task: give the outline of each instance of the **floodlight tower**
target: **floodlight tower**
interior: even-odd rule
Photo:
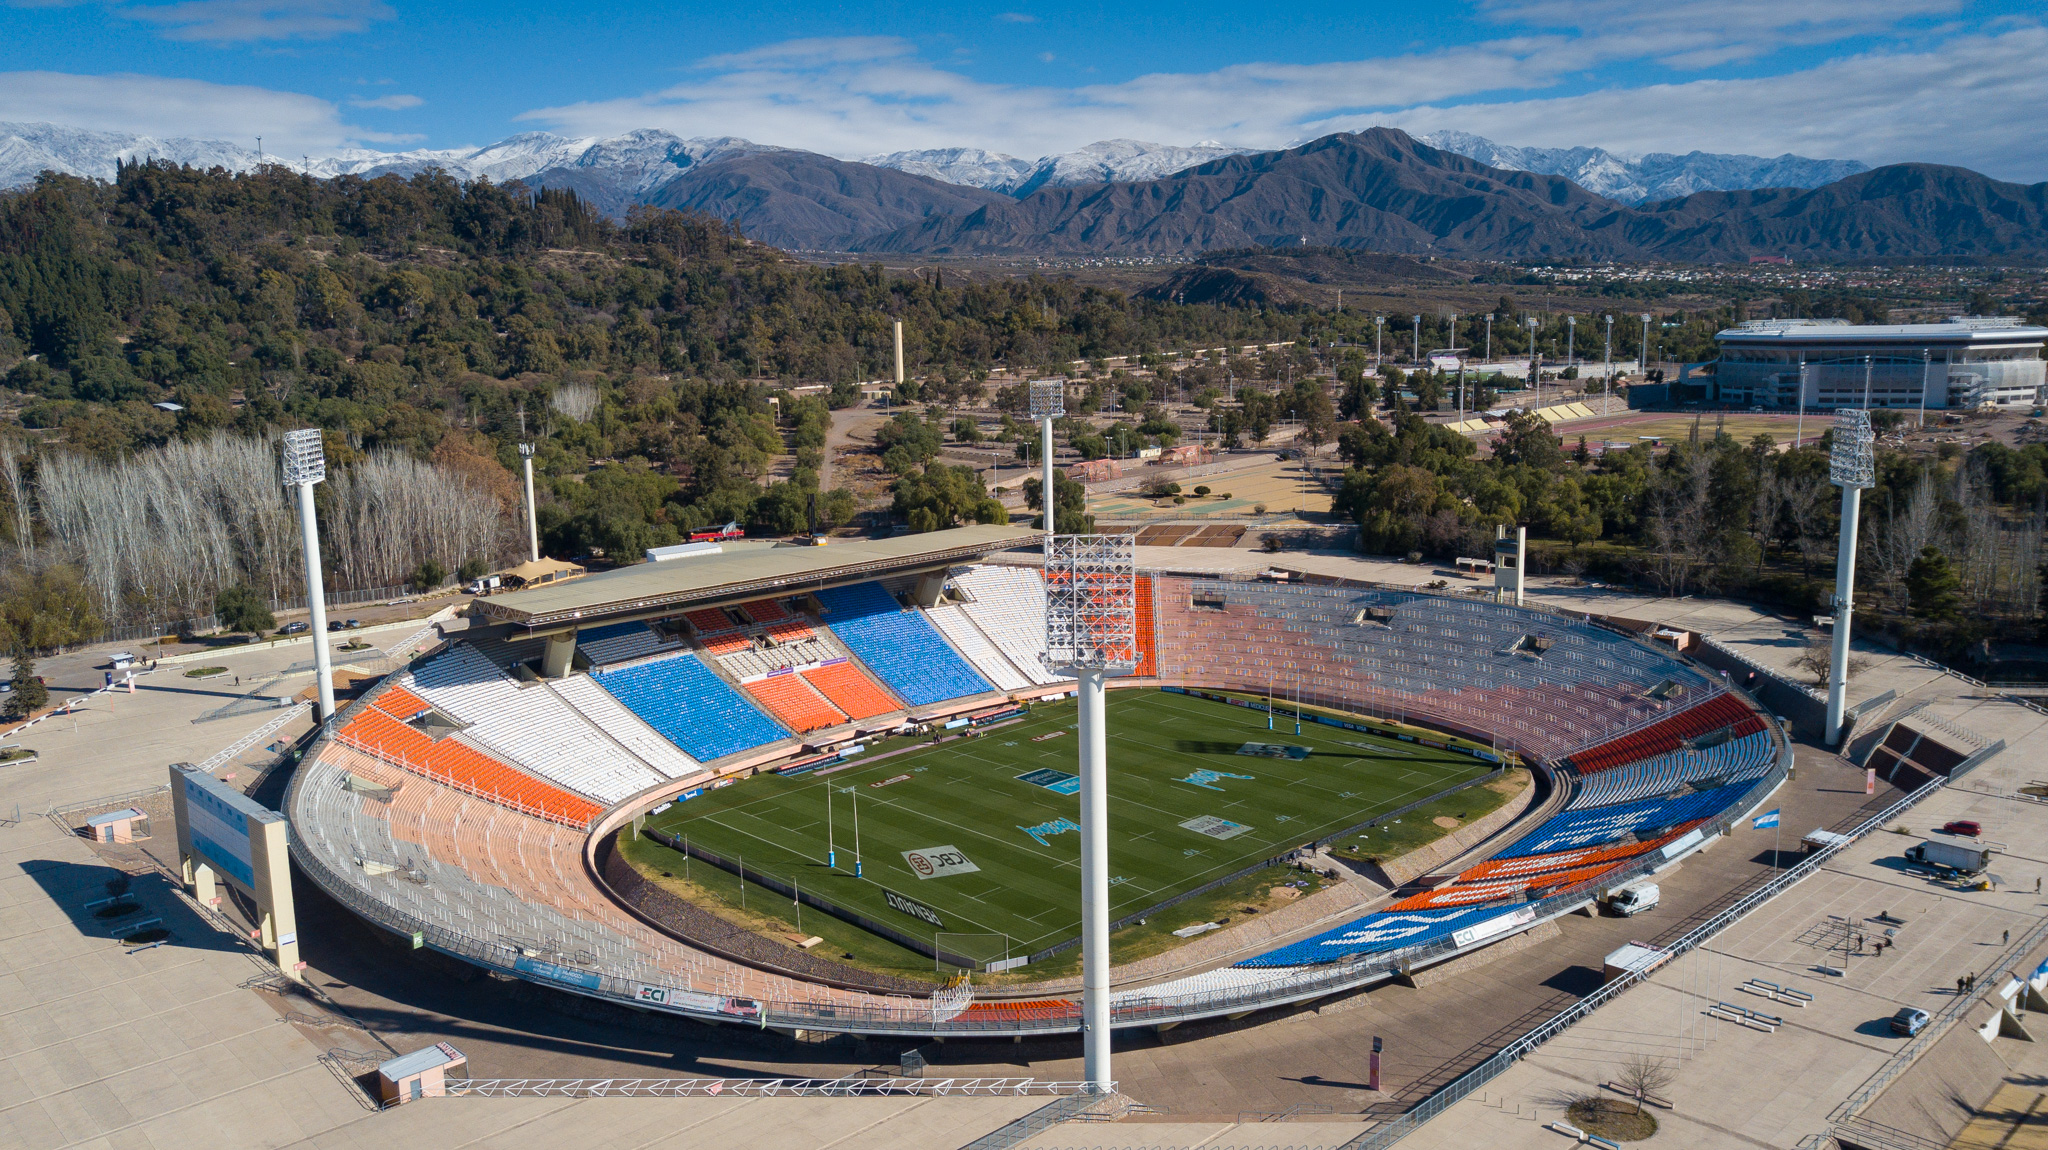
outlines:
[[[533,457],[536,445],[530,443],[520,443],[519,450],[523,463],[525,505],[526,515],[529,532],[530,560],[538,561],[541,557],[537,539],[537,517],[533,481]]]
[[[1611,413],[1612,353],[1612,332],[1614,317],[1610,314],[1604,316],[1605,324],[1603,388],[1603,415]]]
[[[1485,343],[1485,362],[1491,364],[1491,330],[1494,319],[1494,313],[1490,313],[1486,316]]]
[[[1053,422],[1064,415],[1065,380],[1056,378],[1029,381],[1029,415],[1041,428],[1041,502],[1044,532],[1048,539],[1054,534],[1056,525],[1055,474],[1053,464]]]
[[[1650,313],[1640,313],[1639,318],[1642,324],[1642,341],[1639,351],[1639,366],[1647,383],[1649,344],[1649,324],[1652,317]]]
[[[289,431],[283,436],[282,473],[284,485],[297,488],[303,542],[305,574],[318,696],[318,720],[324,722],[333,715],[335,707],[328,644],[321,561],[313,492],[314,485],[325,480],[325,464],[321,430],[317,428]]]
[[[1576,365],[1575,353],[1576,345],[1575,339],[1576,323],[1576,315],[1567,315],[1568,330],[1567,347],[1567,369]]]
[[[1861,491],[1874,483],[1873,434],[1868,411],[1863,408],[1837,411],[1830,462],[1830,481],[1842,489],[1840,540],[1838,546],[1837,581],[1826,717],[1826,738],[1831,745],[1839,740],[1845,705],[1858,523]]]
[[[1375,345],[1375,357],[1374,361],[1375,371],[1379,369],[1383,361],[1382,350],[1382,341],[1385,319],[1385,315],[1375,315],[1374,320],[1376,326]]]
[[[1109,875],[1107,822],[1105,685],[1108,675],[1129,673],[1137,663],[1134,535],[1048,535],[1045,540],[1047,666],[1077,679],[1079,742],[1082,904],[1084,1078],[1092,1092],[1106,1092],[1112,1088],[1109,997]]]
[[[1414,333],[1413,338],[1414,346],[1413,359],[1418,366],[1421,362],[1420,351],[1420,324],[1423,317],[1416,313],[1413,317],[1413,325]]]
[[[1525,318],[1525,324],[1528,330],[1530,344],[1529,348],[1530,362],[1527,384],[1536,390],[1536,406],[1541,408],[1540,367],[1540,353],[1537,340],[1538,319],[1533,316]]]

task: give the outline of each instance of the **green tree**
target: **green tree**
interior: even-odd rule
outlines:
[[[421,561],[412,574],[410,581],[416,590],[428,591],[440,587],[448,578],[447,568],[437,560],[429,558]]]
[[[6,710],[9,718],[26,719],[48,703],[49,691],[35,676],[35,665],[31,652],[25,647],[18,647],[13,654],[12,691],[7,701]]]
[[[215,596],[214,609],[222,627],[230,631],[260,633],[276,627],[275,618],[266,600],[254,590],[243,584],[237,584],[221,591]]]
[[[895,483],[894,511],[908,522],[915,533],[955,527],[963,520],[980,523],[1001,524],[1008,522],[1007,512],[1000,502],[990,496],[979,473],[967,466],[936,465],[901,477]]]
[[[1914,615],[1930,621],[1948,621],[1957,617],[1961,602],[1961,580],[1947,556],[1937,547],[1928,544],[1910,564],[1906,577],[1909,611]]]
[[[1061,534],[1088,534],[1094,532],[1094,518],[1086,513],[1086,490],[1084,485],[1067,477],[1064,471],[1055,469],[1055,532]],[[1042,502],[1042,484],[1036,475],[1025,479],[1023,486],[1027,506],[1042,512],[1034,522],[1034,526],[1042,529],[1044,525]]]

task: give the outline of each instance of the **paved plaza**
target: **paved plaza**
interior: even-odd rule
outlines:
[[[196,724],[193,718],[250,696],[290,697],[311,682],[302,645],[222,656],[229,677],[192,682],[170,665],[18,736],[41,760],[0,770],[0,815],[24,814],[0,830],[1,1146],[379,1146],[425,1139],[457,1145],[959,1146],[1043,1104],[1043,1099],[447,1099],[375,1114],[346,1074],[364,1059],[447,1040],[468,1053],[477,1077],[840,1076],[894,1063],[898,1046],[791,1042],[697,1026],[626,1025],[532,988],[455,974],[394,949],[300,882],[301,930],[316,996],[282,992],[256,952],[199,911],[139,854],[127,870],[131,894],[173,932],[165,946],[123,946],[86,909],[123,871],[41,812],[161,785],[169,761],[200,761],[264,723],[261,709]],[[1916,807],[1903,821],[1915,837],[1951,818],[1978,818],[2004,847],[1995,891],[1961,891],[1904,868],[1897,855],[1911,838],[1881,831],[1535,1053],[1408,1139],[1409,1146],[1553,1145],[1562,1102],[1613,1078],[1620,1060],[1640,1051],[1669,1059],[1677,1071],[1658,1144],[1790,1147],[1826,1128],[1832,1112],[1903,1047],[1881,1024],[1901,1004],[1937,1011],[1955,1000],[1955,977],[1976,972],[1986,993],[1997,970],[2041,957],[2013,950],[2048,917],[2033,881],[2048,874],[2048,812],[2013,795],[2039,771],[2048,718],[1913,660],[1860,644],[1871,665],[1855,682],[1851,702],[1888,689],[1942,720],[2008,743],[2008,751]],[[1642,919],[1566,917],[1556,938],[1463,960],[1450,977],[1412,987],[1391,984],[1273,1015],[1120,1037],[1116,1071],[1123,1093],[1156,1111],[1113,1124],[1068,1122],[1025,1146],[1338,1146],[1407,1107],[1598,985],[1601,957],[1624,942],[1674,939],[1771,874],[1794,842],[1745,827],[1663,877],[1664,905]],[[2041,1057],[2013,1038],[1985,1044],[1974,1032],[1989,1008],[1979,1006],[1868,1109],[1888,1124],[1946,1139],[1967,1121],[1906,1103],[1937,1073],[1970,1080],[1993,1102],[1967,1144],[2025,1146],[2039,1131]],[[1811,626],[1736,603],[1653,598],[1535,579],[1536,600],[1694,629],[1766,665],[1787,666],[1813,637]],[[1767,804],[1783,809],[1785,835],[1852,822],[1899,796],[1883,785],[1866,797],[1860,770],[1802,745],[1796,775]],[[1078,1042],[923,1045],[933,1074],[1071,1077],[1079,1073]],[[1286,553],[1276,562],[1300,570],[1411,584],[1444,577],[1434,569],[1333,554]],[[1244,550],[1159,548],[1140,564],[1186,570],[1262,570],[1277,559]],[[1882,912],[1903,923],[1883,956],[1843,954],[1842,923],[1871,936]],[[1725,999],[1787,1016],[1775,1033],[1751,1031],[1703,1013]],[[50,667],[53,696],[83,694],[101,681],[90,654]],[[1773,1004],[1737,989],[1751,977],[1805,989],[1815,997],[1804,1010]],[[1388,1047],[1384,1092],[1364,1088],[1372,1037]],[[219,773],[256,770],[261,745]]]

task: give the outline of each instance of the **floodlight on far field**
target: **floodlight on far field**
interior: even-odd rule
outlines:
[[[1044,575],[1047,596],[1046,633],[1048,667],[1068,671],[1128,671],[1138,663],[1135,535],[1052,535],[1046,539]]]
[[[1037,379],[1029,382],[1029,414],[1034,421],[1061,418],[1064,414],[1065,379]]]
[[[287,431],[283,437],[282,469],[284,483],[293,486],[321,483],[325,477],[325,462],[321,430],[316,428]]]
[[[1873,453],[1874,435],[1868,411],[1863,409],[1845,409],[1837,412],[1830,461],[1830,481],[1839,487],[1865,489],[1874,486],[1874,470]]]

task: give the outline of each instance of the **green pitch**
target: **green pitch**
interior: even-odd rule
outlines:
[[[1038,705],[1027,718],[981,733],[812,776],[760,776],[673,806],[646,824],[761,872],[795,882],[804,891],[923,939],[943,934],[941,948],[979,958],[1028,955],[1079,935],[1078,797],[1070,777],[1077,769],[1076,704]],[[1485,774],[1491,767],[1468,756],[1337,728],[1277,718],[1269,732],[1264,713],[1162,691],[1133,689],[1108,696],[1112,921],[1257,862]],[[855,878],[856,810],[862,875]],[[837,869],[827,867],[828,842],[837,852]]]

